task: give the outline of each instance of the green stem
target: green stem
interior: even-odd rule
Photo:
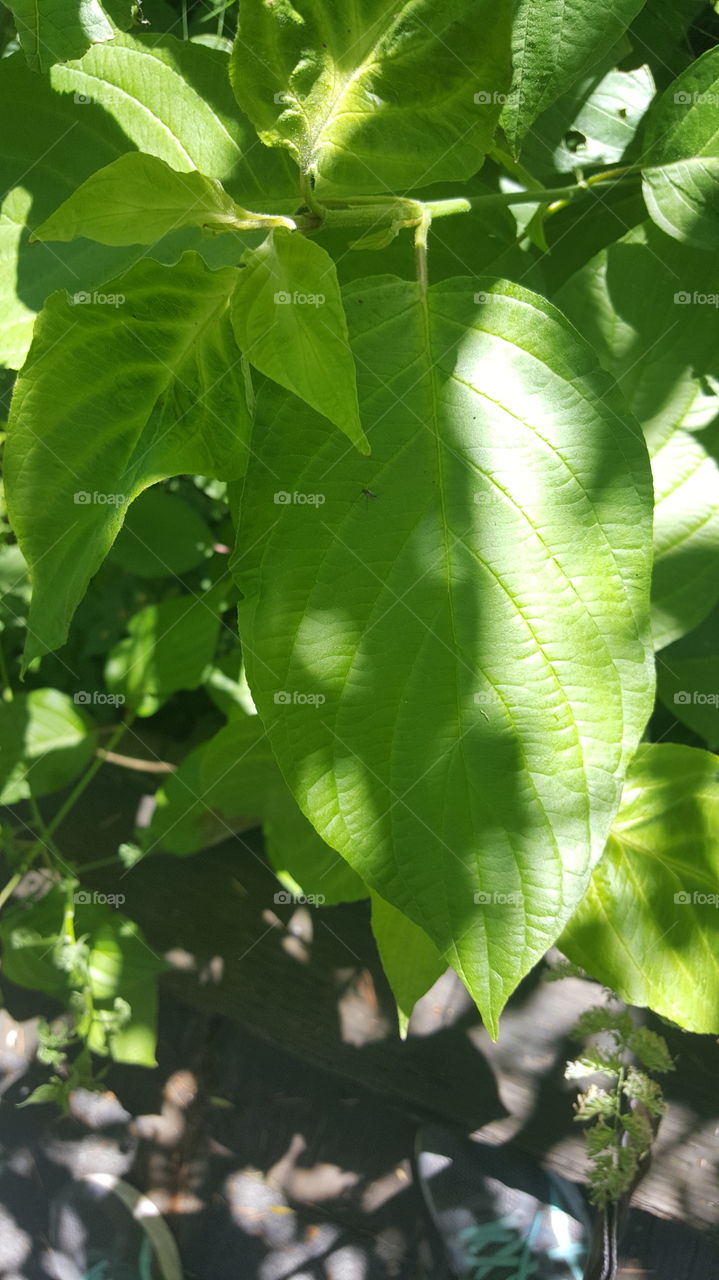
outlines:
[[[21,870],[15,873],[0,892],[0,909],[1,911],[5,904],[11,896],[23,877],[27,868],[23,867]]]
[[[344,201],[332,200],[319,204],[305,181],[303,195],[311,214],[298,215],[296,219],[297,228],[302,231],[314,231],[325,228],[369,228],[373,230],[388,226],[397,227],[421,227],[427,217],[433,219],[486,209],[525,204],[551,204],[557,201],[566,201],[604,184],[611,185],[642,171],[637,165],[603,172],[583,181],[550,188],[533,185],[531,189],[511,192],[500,192],[474,197],[461,197],[427,202],[406,198],[392,198],[384,200],[376,197],[358,197]],[[535,179],[528,175],[528,180],[535,184]]]

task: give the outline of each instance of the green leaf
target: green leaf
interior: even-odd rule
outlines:
[[[277,228],[257,250],[248,252],[232,301],[232,320],[239,347],[257,369],[306,401],[336,425],[364,453],[370,450],[360,421],[354,361],[348,342],[346,321],[334,263],[322,247],[296,233]]]
[[[135,244],[150,245],[177,228],[192,226],[222,230],[236,229],[238,218],[243,212],[227,194],[220,182],[196,171],[179,172],[157,157],[136,152],[129,152],[93,174],[46,220],[33,233],[31,241],[71,241],[82,236],[109,246],[119,246]]]
[[[87,891],[79,890],[74,895],[74,931],[77,938],[86,940],[88,949],[89,985],[97,1018],[89,1029],[89,1046],[94,1052],[111,1055],[115,1060],[154,1067],[157,1008],[157,976],[169,966],[147,944],[138,926]],[[24,902],[4,913],[0,922],[0,938],[3,944],[3,971],[9,980],[27,988],[42,991],[68,1001],[72,998],[68,970],[57,963],[62,954],[60,941],[66,908],[65,886],[56,886],[38,902]],[[131,1006],[128,1024],[107,1034],[101,1015],[111,1015],[118,999]]]
[[[668,239],[650,223],[643,224],[596,256],[564,285],[555,299],[595,348],[603,365],[614,375],[628,403],[644,429],[652,461],[655,496],[654,533],[655,559],[652,593],[654,645],[659,649],[698,624],[719,597],[719,426],[712,424],[719,411],[719,267],[705,253]]]
[[[82,771],[92,758],[96,744],[94,726],[82,709],[83,703],[91,701],[92,691],[78,691],[74,699],[57,689],[48,688],[15,695],[12,702],[0,704],[0,804],[14,804],[33,796],[41,796],[67,785]]]
[[[91,45],[112,40],[115,32],[98,0],[8,0],[8,7],[14,15],[18,37],[30,68],[34,71],[47,71],[53,64],[80,57]]]
[[[76,906],[75,927],[77,935],[88,934],[90,943],[89,966],[90,987],[96,1012],[111,1014],[118,1000],[129,1004],[129,1019],[124,1026],[116,1027],[112,1018],[108,1029],[103,1024],[101,1016],[93,1022],[88,1039],[89,1048],[96,1053],[108,1055],[115,1061],[146,1067],[156,1067],[155,1056],[158,1000],[157,977],[168,968],[167,963],[148,946],[139,925],[102,905]]]
[[[372,894],[372,928],[385,974],[392,990],[397,1006],[400,1036],[406,1038],[410,1016],[415,1004],[434,984],[447,969],[447,965],[426,933],[401,912],[377,895]]]
[[[147,606],[134,615],[128,622],[128,637],[119,642],[110,653],[105,670],[106,686],[114,693],[122,695],[139,716],[152,715],[173,692],[198,688],[204,679],[216,649],[220,623],[216,593],[203,596],[185,595]]]
[[[705,5],[705,0],[648,0],[633,23],[628,34],[635,52],[636,61],[647,63],[651,66],[658,84],[663,88],[691,62],[692,56],[688,38],[689,29]]]
[[[288,148],[304,173],[316,175],[321,196],[405,190],[438,181],[468,179],[478,168],[490,147],[501,105],[509,83],[510,0],[445,0],[441,7],[428,0],[404,0],[391,8],[382,0],[363,0],[351,6],[338,6],[325,0],[278,0],[271,5],[259,0],[244,0],[231,63],[232,82],[238,102],[268,145]]]
[[[558,943],[566,955],[631,1004],[648,1007],[691,1031],[718,1034],[719,1026],[719,758],[704,751],[672,744],[642,745],[628,773],[623,799],[605,855],[594,872],[587,894]]]
[[[344,860],[323,842],[299,809],[278,768],[259,716],[246,716],[228,723],[215,737],[192,752],[158,794],[156,810],[146,836],[146,849],[158,845],[180,856],[194,853],[261,822],[265,837],[267,856],[281,881],[304,894],[317,896],[327,905],[368,896],[368,890]]]
[[[719,605],[713,610],[696,629],[661,651],[657,656],[658,693],[672,715],[704,739],[712,750],[719,747]]]
[[[649,213],[658,226],[671,236],[702,249],[716,250],[719,243],[719,132],[717,128],[717,106],[719,102],[719,49],[713,48],[698,59],[669,86],[647,117],[642,162],[644,167],[643,188]]]
[[[648,67],[642,66],[630,71],[611,69],[601,76],[593,75],[583,79],[568,93],[562,95],[537,121],[525,140],[522,150],[522,162],[537,177],[551,179],[551,174],[570,172],[588,166],[615,164],[619,162],[635,137],[639,125],[655,94],[654,80]]]
[[[248,715],[257,715],[249,689],[239,647],[220,658],[208,674],[205,686],[208,695],[227,719],[242,718]]]
[[[214,539],[212,531],[192,506],[180,498],[157,487],[144,492],[130,508],[119,536],[109,552],[108,559],[130,573],[146,577],[163,577],[169,575],[181,575],[201,564],[210,554]]]
[[[626,29],[642,7],[644,0],[611,0],[603,6],[600,21],[595,0],[581,0],[569,7],[564,0],[516,0],[512,33],[513,76],[510,94],[502,112],[502,125],[514,151],[518,155],[521,143],[529,128],[541,112],[602,60],[623,35]]]
[[[188,254],[172,269],[147,259],[107,286],[103,294],[52,295],[37,323],[31,352],[17,382],[11,408],[5,462],[9,516],[32,576],[33,588],[26,661],[64,643],[72,615],[117,535],[130,502],[149,485],[183,471],[226,477],[242,475],[246,461],[249,420],[246,385],[229,318],[229,300],[237,278],[234,268],[211,272],[197,255]]]
[[[259,146],[254,129],[238,112],[227,77],[227,57],[210,49],[154,33],[146,36],[117,36],[109,45],[96,45],[78,62],[53,68],[47,78],[29,71],[21,54],[0,60],[0,112],[4,118],[22,120],[22,140],[17,129],[0,131],[0,190],[7,193],[0,214],[0,361],[19,369],[30,345],[34,317],[48,295],[61,288],[93,291],[146,253],[138,247],[109,249],[85,240],[61,248],[29,243],[29,236],[84,180],[125,153],[139,151],[161,158],[175,171],[197,171],[221,182],[231,197],[259,210],[291,212],[297,203],[297,175],[289,155]],[[207,238],[198,229],[179,230],[151,252],[175,262],[185,248],[195,247],[209,257],[222,251],[227,240],[234,252],[244,244],[236,235]]]
[[[241,590],[240,629],[250,686],[284,776],[324,841],[341,853],[369,886],[423,928],[470,988],[493,1035],[506,998],[559,932],[580,898],[605,844],[626,767],[652,706],[653,676],[648,623],[651,481],[642,433],[588,347],[556,309],[516,285],[455,279],[430,287],[426,300],[415,284],[382,278],[349,286],[345,299],[373,450],[371,461],[351,453],[298,401],[266,386],[258,402],[257,458],[251,464],[243,494],[234,571]],[[289,432],[301,432],[301,447],[287,453]],[[289,500],[272,506],[277,487]]]

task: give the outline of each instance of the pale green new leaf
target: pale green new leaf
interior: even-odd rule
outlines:
[[[41,796],[67,785],[82,771],[92,758],[96,744],[94,726],[81,707],[91,700],[92,691],[78,690],[75,699],[56,689],[46,688],[15,695],[12,702],[0,704],[0,804],[14,804],[33,796]]]
[[[338,5],[328,0],[243,0],[231,66],[232,82],[239,105],[256,126],[264,143],[289,148],[303,173],[316,175],[318,194],[329,195],[401,191],[438,181],[466,179],[476,172],[489,148],[510,78],[510,0],[406,0],[391,6],[384,0],[361,0],[351,5]]]
[[[82,236],[108,246],[139,244],[149,245],[178,228],[196,226],[204,229],[227,230],[234,229],[242,212],[224,190],[220,182],[195,171],[179,172],[157,157],[137,152],[129,152],[93,174],[45,221],[33,232],[32,241],[71,241]]]
[[[31,352],[15,387],[5,451],[5,474],[10,520],[30,569],[33,588],[26,660],[62,644],[75,609],[117,535],[130,502],[151,483],[185,471],[231,478],[243,474],[250,421],[240,355],[232,337],[228,307],[237,274],[234,268],[211,272],[197,255],[187,253],[176,267],[168,268],[146,259],[106,287],[103,294],[52,295],[38,320]]]
[[[719,756],[673,743],[641,746],[628,774],[621,804],[606,852],[593,875],[588,893],[558,943],[564,953],[629,1003],[649,1008],[694,1032],[719,1034]]]
[[[98,0],[8,0],[8,6],[14,15],[18,37],[29,66],[34,71],[47,71],[53,64],[80,57],[91,45],[112,40],[116,32]]]
[[[648,115],[642,156],[644,193],[650,215],[660,228],[671,236],[702,249],[716,250],[719,246],[719,66],[719,49],[715,48],[707,51],[671,84]]]
[[[415,1004],[429,990],[448,967],[426,933],[404,914],[376,894],[372,894],[372,929],[385,973],[396,1002],[400,1034],[402,1038],[406,1037],[410,1017]]]
[[[202,173],[221,182],[232,198],[258,211],[291,212],[297,202],[297,175],[289,155],[262,147],[250,123],[239,114],[227,77],[227,56],[168,36],[117,36],[111,44],[94,46],[83,58],[71,64],[53,67],[47,78],[29,71],[22,54],[0,59],[0,113],[5,119],[22,121],[22,129],[0,129],[0,191],[7,192],[0,214],[0,361],[19,369],[29,348],[34,318],[48,295],[60,288],[94,290],[146,253],[137,247],[110,249],[84,239],[62,248],[29,243],[29,234],[94,173],[127,152],[142,151],[165,161],[173,170]],[[197,248],[215,265],[223,265],[218,255],[234,252],[236,262],[245,246],[237,235],[207,238],[199,229],[178,230],[152,250],[152,256],[175,262],[185,248]]]
[[[296,233],[281,228],[273,230],[259,249],[247,252],[232,301],[232,321],[238,345],[257,369],[306,401],[338,427],[363,452],[370,451],[360,420],[354,361],[348,342],[347,327],[334,261],[321,246]]]
[[[628,403],[644,428],[652,462],[655,497],[654,532],[655,560],[652,591],[654,645],[659,649],[697,625],[719,598],[719,427],[712,424],[719,414],[719,267],[713,257],[668,238],[647,222],[603,250],[565,284],[555,299],[595,348],[603,365],[614,375]]]
[[[492,1034],[509,993],[556,937],[579,900],[605,844],[627,766],[652,706],[653,676],[648,618],[651,478],[642,432],[585,342],[552,306],[517,286],[454,279],[430,287],[425,305],[416,284],[380,278],[351,285],[344,296],[358,369],[360,401],[373,448],[372,460],[353,454],[298,400],[266,386],[258,400],[257,451],[246,480],[233,568],[241,590],[240,627],[250,687],[281,767],[302,808],[326,842],[341,853],[370,887],[422,927],[477,1000]],[[276,488],[288,499],[273,507]]]
[[[570,6],[563,0],[516,0],[512,32],[513,76],[510,95],[502,111],[502,125],[513,150],[518,153],[524,136],[540,113],[584,75],[601,65],[607,54],[622,36],[642,7],[644,0],[607,0],[599,15],[595,0],[580,0]]]

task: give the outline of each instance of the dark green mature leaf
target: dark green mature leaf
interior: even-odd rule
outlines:
[[[405,1038],[414,1005],[432,986],[448,967],[427,934],[405,915],[376,894],[372,894],[372,928],[384,971],[393,993],[397,1006],[400,1035]]]
[[[160,577],[183,574],[201,564],[211,552],[213,537],[212,531],[191,505],[180,498],[159,488],[153,488],[142,494],[130,508],[119,536],[109,552],[109,560],[120,565],[128,572],[147,577]]]
[[[59,690],[47,688],[16,695],[11,703],[0,703],[0,804],[14,804],[31,796],[40,796],[63,787],[77,776],[92,758],[96,744],[94,726],[81,707],[91,700],[91,691],[77,691],[76,700]]]
[[[33,590],[26,660],[64,643],[72,614],[120,530],[127,507],[143,488],[182,471],[233,478],[244,472],[250,423],[244,374],[229,322],[229,301],[237,278],[234,268],[211,272],[197,255],[187,253],[176,267],[166,268],[148,259],[139,263],[101,294],[54,295],[38,320],[31,352],[17,383],[11,410],[5,464],[11,522],[31,571]]]
[[[32,241],[71,241],[81,236],[111,246],[138,244],[153,244],[165,235],[181,227],[195,226],[217,230],[235,229],[241,212],[219,182],[196,171],[179,172],[157,157],[137,152],[128,152],[92,175],[46,220],[33,232]]]
[[[39,77],[27,68],[22,54],[0,60],[0,115],[22,121],[22,127],[0,130],[0,190],[7,192],[0,216],[0,360],[19,369],[29,348],[34,318],[48,295],[59,288],[92,290],[123,271],[142,254],[140,249],[109,249],[84,240],[62,248],[28,244],[30,230],[40,225],[89,176],[124,153],[138,150],[159,157],[175,170],[200,172],[223,183],[230,196],[253,209],[291,212],[296,203],[297,175],[289,155],[260,146],[251,124],[239,114],[227,78],[227,56],[168,36],[118,36],[111,44],[94,46],[79,62],[53,68],[48,77]],[[186,247],[200,248],[206,256],[239,246],[235,236],[208,239],[198,230],[186,229],[154,248],[152,254],[175,261]]]
[[[691,1031],[719,1034],[719,756],[673,743],[641,746],[628,772],[623,798],[604,857],[595,870],[587,894],[558,943],[564,953],[632,1005],[647,1006]]]
[[[511,0],[445,0],[440,7],[431,0],[404,0],[389,8],[385,0],[363,0],[348,7],[323,0],[277,0],[271,5],[260,0],[243,0],[231,68],[236,99],[269,145],[289,148],[303,173],[316,175],[320,195],[397,192],[437,181],[466,179],[478,169],[490,145],[509,81]]]
[[[234,570],[242,593],[241,632],[250,686],[283,772],[308,818],[375,891],[421,926],[471,989],[493,1034],[505,999],[559,932],[579,900],[605,844],[626,767],[651,708],[653,683],[648,624],[651,481],[642,433],[588,347],[553,307],[517,286],[501,282],[475,296],[476,281],[455,279],[431,287],[425,306],[417,285],[383,278],[352,284],[345,295],[360,384],[360,400],[374,450],[371,461],[352,454],[299,402],[267,386],[259,401],[258,455],[245,484]]]
[[[329,848],[302,814],[278,768],[266,733],[257,715],[239,717],[223,728],[215,737],[191,753],[158,794],[158,805],[146,835],[146,848],[161,847],[181,856],[193,853],[261,822],[265,838],[267,855],[282,883],[329,904],[366,897],[369,893],[357,875],[335,851]]]
[[[239,347],[257,369],[306,401],[325,416],[364,452],[370,451],[359,416],[354,359],[349,346],[346,321],[334,262],[323,248],[295,232],[277,228],[259,248],[248,253],[232,301],[232,321]]]
[[[713,610],[696,629],[661,651],[657,656],[658,692],[663,702],[675,717],[705,740],[711,749],[719,748],[719,605]]]
[[[692,56],[688,39],[688,31],[693,21],[706,6],[705,0],[648,0],[633,23],[628,34],[635,52],[633,60],[651,65],[657,84],[662,89],[691,62]]]
[[[704,253],[669,239],[647,222],[601,252],[565,284],[555,299],[595,348],[603,365],[614,375],[632,411],[643,425],[652,461],[655,496],[654,536],[655,556],[652,595],[654,644],[659,649],[694,627],[711,610],[719,595],[719,426],[711,425],[719,413],[719,264]]]
[[[600,21],[595,0],[581,0],[569,7],[564,0],[517,0],[512,33],[513,73],[511,92],[502,112],[502,124],[512,148],[518,153],[522,141],[535,118],[583,75],[600,65],[642,7],[644,0],[610,0],[602,8]]]
[[[719,86],[719,49],[708,50],[670,85],[648,115],[642,159],[645,168],[643,180],[645,197],[650,215],[660,228],[671,236],[700,248],[716,250],[719,244]]]
[[[6,0],[15,18],[18,37],[29,66],[35,71],[45,71],[57,62],[78,58],[92,45],[112,40],[115,34],[113,27],[98,0]]]

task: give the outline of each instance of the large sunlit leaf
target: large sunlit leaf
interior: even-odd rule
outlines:
[[[593,345],[606,368],[615,376],[630,407],[643,425],[652,461],[655,495],[654,537],[655,557],[652,593],[654,642],[659,649],[694,627],[709,612],[719,595],[719,426],[712,425],[719,412],[719,265],[713,257],[669,239],[647,222],[601,252],[565,284],[555,299]]]
[[[441,6],[429,0],[404,0],[391,7],[383,0],[364,0],[348,7],[325,0],[243,0],[231,65],[233,85],[238,102],[270,146],[288,147],[303,172],[317,176],[318,192],[328,195],[401,191],[438,181],[465,179],[476,171],[489,148],[509,80],[511,0],[445,0]]]
[[[358,457],[299,401],[267,386],[259,400],[258,453],[245,482],[234,571],[242,593],[241,634],[250,687],[284,774],[321,836],[348,859],[366,883],[420,926],[467,983],[494,1035],[503,1002],[568,920],[604,847],[620,794],[622,776],[652,706],[653,680],[648,620],[651,478],[642,432],[587,345],[555,309],[520,287],[501,282],[479,292],[473,279],[448,280],[430,288],[425,306],[417,285],[383,278],[352,284],[344,294],[372,459]]]
[[[8,6],[14,15],[18,37],[29,66],[35,71],[45,71],[55,63],[79,58],[91,45],[111,40],[115,34],[113,27],[98,0],[8,0]]]
[[[334,262],[324,249],[295,232],[279,229],[272,231],[261,247],[247,253],[232,302],[232,321],[239,346],[256,368],[312,405],[365,452],[369,450],[360,420],[354,361],[348,342],[347,327]]]
[[[184,471],[229,478],[242,474],[246,460],[249,418],[244,377],[229,318],[229,301],[236,277],[234,268],[211,272],[197,255],[188,254],[172,269],[146,259],[106,287],[108,293],[51,296],[37,323],[31,352],[17,383],[11,409],[4,463],[12,525],[30,567],[33,589],[26,660],[62,644],[75,609],[117,535],[130,502],[148,485]]]
[[[262,147],[250,123],[239,114],[227,78],[227,56],[207,48],[157,34],[142,36],[117,36],[110,45],[96,45],[78,62],[54,67],[46,78],[29,71],[22,54],[0,59],[0,112],[6,121],[22,121],[22,127],[0,130],[0,191],[7,192],[0,214],[0,361],[19,369],[29,348],[33,321],[45,298],[56,289],[92,290],[119,273],[145,252],[137,247],[112,249],[84,240],[62,247],[29,244],[30,231],[38,226],[91,175],[127,152],[144,151],[183,173],[194,169],[222,182],[232,198],[252,209],[290,212],[296,203],[297,177],[289,155]],[[219,266],[228,241],[238,260],[244,245],[232,235],[209,239],[197,229],[177,231],[151,252],[173,262],[185,247],[198,247]]]
[[[75,778],[92,759],[96,743],[94,728],[82,705],[91,700],[91,691],[77,690],[76,699],[57,689],[45,688],[15,695],[12,702],[0,704],[0,804],[14,804],[31,796],[41,796],[64,786]]]
[[[517,152],[530,126],[541,112],[585,74],[599,66],[642,7],[644,0],[610,0],[602,6],[600,17],[595,0],[580,0],[570,6],[563,0],[516,0],[512,33],[513,71],[511,93],[502,113],[502,123],[511,145]]]
[[[670,236],[703,249],[716,250],[719,246],[719,49],[713,48],[698,59],[668,87],[647,118],[642,159],[645,169],[643,181],[646,202],[652,218]]]
[[[647,1006],[694,1032],[719,1034],[719,757],[697,749],[673,744],[642,745],[630,768],[621,805],[605,855],[594,872],[588,893],[558,943],[564,953],[632,1005]]]

